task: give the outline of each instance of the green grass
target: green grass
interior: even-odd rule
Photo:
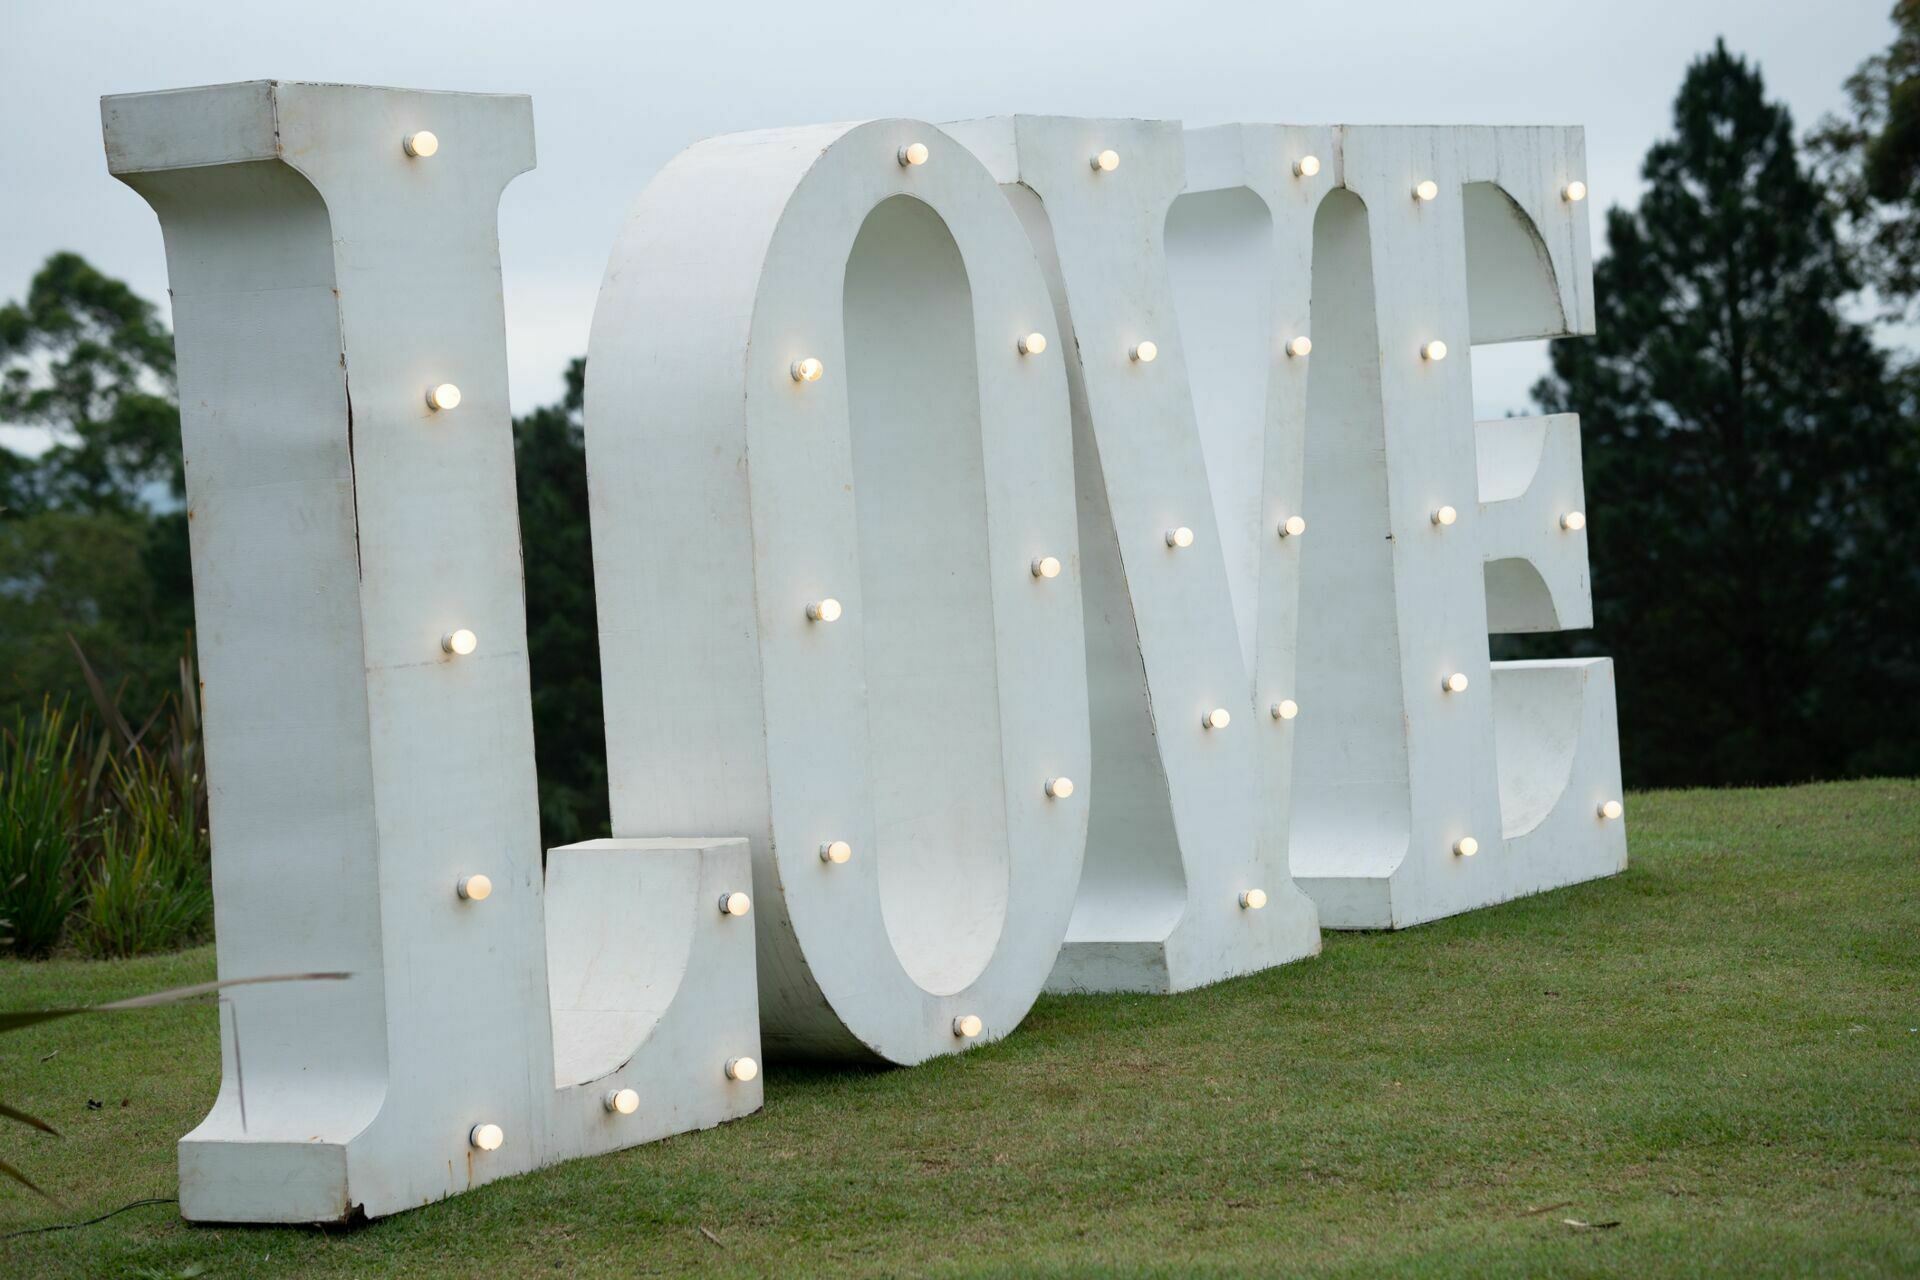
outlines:
[[[1920,782],[1871,782],[1774,790],[1637,795],[1628,809],[1634,864],[1628,874],[1393,935],[1330,935],[1322,958],[1178,997],[1046,998],[1008,1041],[917,1069],[871,1072],[770,1069],[766,1111],[723,1128],[535,1173],[353,1230],[208,1228],[181,1224],[172,1205],[146,1206],[84,1229],[0,1241],[0,1275],[427,1275],[852,1274],[988,1273],[1554,1275],[1914,1275],[1920,1264]],[[97,1215],[136,1197],[174,1194],[173,1140],[201,1117],[218,1084],[215,1013],[203,1005],[65,1021],[0,1038],[0,1092],[64,1130],[58,1140],[10,1126],[0,1151],[62,1193],[64,1208],[0,1189],[0,1231]],[[210,950],[151,960],[0,965],[0,1007],[94,1001],[211,976]]]

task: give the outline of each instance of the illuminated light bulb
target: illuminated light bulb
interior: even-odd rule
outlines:
[[[1256,888],[1241,892],[1238,896],[1239,905],[1245,910],[1260,910],[1268,903],[1268,896],[1264,890]]]
[[[983,1026],[982,1020],[976,1015],[968,1014],[955,1017],[952,1021],[952,1030],[954,1035],[959,1038],[974,1038],[980,1034]]]
[[[842,616],[842,605],[835,598],[828,598],[815,602],[809,603],[806,608],[806,616],[810,621],[832,623]]]
[[[1106,173],[1116,170],[1120,162],[1120,158],[1117,152],[1111,149],[1103,149],[1090,157],[1090,166],[1095,172]]]
[[[1310,354],[1312,347],[1312,343],[1309,337],[1302,335],[1289,340],[1284,349],[1288,355],[1294,357],[1304,357]]]
[[[492,882],[487,875],[477,873],[460,878],[456,886],[458,897],[463,900],[472,901],[482,901],[489,897],[492,891]]]
[[[1562,529],[1569,531],[1578,531],[1583,529],[1586,522],[1584,513],[1579,511],[1570,511],[1561,516],[1559,523]]]
[[[1034,577],[1042,579],[1051,579],[1057,577],[1061,570],[1061,563],[1058,558],[1051,556],[1042,556],[1031,561],[1030,570]]]
[[[793,362],[790,366],[790,375],[794,381],[804,383],[816,382],[823,376],[824,366],[818,358],[808,357]]]
[[[1430,202],[1438,198],[1439,192],[1437,184],[1431,180],[1422,180],[1413,189],[1413,197],[1420,202]]]
[[[1443,527],[1450,526],[1456,522],[1458,513],[1452,505],[1443,505],[1432,512],[1430,518],[1434,525]]]
[[[1318,158],[1313,155],[1306,155],[1293,162],[1292,169],[1296,176],[1305,177],[1312,177],[1318,174],[1321,166]]]
[[[730,1059],[725,1064],[724,1072],[727,1078],[739,1082],[749,1082],[756,1078],[759,1073],[759,1068],[756,1060],[750,1057],[743,1056]]]
[[[443,635],[441,643],[444,652],[457,656],[471,655],[477,648],[477,637],[473,631],[466,629],[458,629]]]
[[[493,1151],[498,1149],[504,1141],[504,1133],[499,1125],[490,1123],[477,1124],[470,1130],[469,1137],[470,1144],[476,1149],[482,1151]]]
[[[403,140],[403,150],[409,157],[424,158],[434,156],[439,148],[439,141],[436,134],[425,129],[406,136]]]
[[[1071,797],[1074,792],[1074,785],[1071,779],[1063,776],[1050,778],[1046,781],[1044,789],[1046,795],[1053,799],[1065,799]]]
[[[1454,843],[1452,850],[1459,857],[1472,857],[1478,852],[1479,846],[1478,842],[1473,836],[1463,836]]]
[[[836,840],[819,845],[819,857],[825,863],[836,865],[844,864],[850,860],[852,852],[849,842],[842,840]]]
[[[1157,357],[1157,345],[1151,341],[1141,341],[1129,349],[1130,360],[1140,363],[1152,363]]]
[[[1171,548],[1185,548],[1192,545],[1194,538],[1192,530],[1184,525],[1167,531],[1164,536],[1166,545]]]
[[[1046,336],[1039,332],[1031,332],[1018,340],[1017,347],[1021,354],[1030,356],[1042,354],[1047,349],[1048,343]]]
[[[1204,715],[1202,721],[1203,727],[1207,729],[1221,729],[1227,727],[1231,722],[1230,712],[1225,707],[1218,707],[1211,710]]]
[[[1598,805],[1597,812],[1598,816],[1605,820],[1617,820],[1623,815],[1623,806],[1620,800],[1614,799],[1609,799]]]
[[[1283,538],[1303,535],[1307,527],[1304,518],[1296,515],[1287,518],[1278,528],[1278,535]]]
[[[1271,705],[1270,711],[1273,718],[1284,721],[1294,719],[1299,713],[1298,703],[1288,698]]]
[[[719,901],[719,909],[722,914],[735,917],[747,915],[751,909],[751,899],[746,892],[734,891],[722,895]]]
[[[1442,361],[1447,357],[1448,349],[1444,341],[1436,339],[1428,342],[1421,347],[1420,352],[1423,359],[1436,363]]]
[[[1468,688],[1469,682],[1468,676],[1462,672],[1454,672],[1445,677],[1442,686],[1444,692],[1451,693],[1458,693],[1463,692]]]
[[[898,148],[897,159],[901,167],[911,167],[925,164],[929,156],[929,151],[926,145],[920,142],[914,142]]]
[[[462,401],[461,390],[454,384],[444,383],[433,387],[426,392],[426,400],[431,409],[438,411],[456,409]]]
[[[605,1093],[602,1103],[608,1112],[620,1115],[630,1115],[636,1112],[639,1105],[639,1094],[633,1088],[622,1088]]]
[[[1580,202],[1589,194],[1587,186],[1582,180],[1573,180],[1564,186],[1561,193],[1564,200],[1570,203]]]

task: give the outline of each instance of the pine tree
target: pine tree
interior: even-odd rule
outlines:
[[[1635,784],[1785,782],[1920,761],[1913,716],[1887,713],[1902,691],[1883,598],[1899,574],[1883,560],[1901,549],[1889,529],[1909,514],[1894,509],[1897,470],[1912,448],[1911,427],[1899,417],[1884,357],[1840,308],[1857,286],[1821,188],[1801,166],[1787,109],[1767,100],[1760,73],[1720,44],[1690,67],[1674,106],[1674,134],[1650,149],[1642,173],[1650,186],[1638,209],[1608,211],[1608,255],[1595,266],[1599,335],[1554,344],[1551,375],[1534,390],[1544,409],[1581,414],[1589,500],[1596,624],[1589,648],[1617,659],[1624,765]]]

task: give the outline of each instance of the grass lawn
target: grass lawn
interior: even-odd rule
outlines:
[[[1916,1275],[1920,1261],[1920,781],[1878,781],[1779,790],[1642,794],[1628,805],[1633,865],[1626,875],[1395,934],[1329,935],[1321,958],[1174,998],[1046,998],[1008,1041],[910,1071],[827,1071],[771,1066],[764,1112],[719,1129],[538,1172],[352,1230],[188,1227],[171,1204],[138,1207],[95,1226],[0,1240],[0,1275],[622,1275],[677,1273],[1236,1273],[1550,1275]],[[92,1217],[139,1197],[174,1194],[173,1142],[208,1109],[218,1081],[215,1011],[206,1005],[68,1020],[0,1038],[0,1096],[54,1122],[61,1139],[7,1126],[0,1153],[64,1196],[60,1208],[0,1187],[0,1231]],[[131,963],[0,964],[0,1008],[98,1000],[211,977],[211,950]]]

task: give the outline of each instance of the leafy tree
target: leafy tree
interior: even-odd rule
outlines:
[[[1846,83],[1853,118],[1827,117],[1811,139],[1839,213],[1842,227],[1856,246],[1862,271],[1894,313],[1910,312],[1920,301],[1920,0],[1898,0],[1891,13],[1897,35],[1888,49],[1867,59]]]
[[[25,302],[0,306],[0,422],[46,428],[54,440],[51,448],[29,463],[16,455],[8,460],[0,503],[12,514],[52,509],[125,513],[145,510],[156,487],[178,499],[182,492],[179,419],[174,397],[174,353],[171,335],[158,320],[153,307],[122,282],[100,274],[79,255],[56,252],[33,278]]]
[[[0,306],[0,422],[44,428],[53,443],[35,456],[0,448],[0,599],[6,621],[0,629],[0,705],[37,707],[43,693],[83,700],[87,696],[67,636],[73,634],[137,707],[153,706],[168,688],[193,621],[185,517],[176,509],[183,487],[172,339],[150,304],[73,253],[56,253],[34,277],[24,301]]]
[[[1544,409],[1581,413],[1589,491],[1596,629],[1586,647],[1617,658],[1624,762],[1635,784],[1778,782],[1848,773],[1920,769],[1920,728],[1889,707],[1920,705],[1911,647],[1894,634],[1920,590],[1901,524],[1909,518],[1900,471],[1916,459],[1912,418],[1901,418],[1883,356],[1840,306],[1857,287],[1821,188],[1799,164],[1789,112],[1767,99],[1759,72],[1721,45],[1691,65],[1674,106],[1674,133],[1649,151],[1642,172],[1650,187],[1638,209],[1608,211],[1608,256],[1597,265],[1598,337],[1554,344],[1551,375],[1534,389]]]
[[[549,845],[607,834],[609,827],[604,728],[582,421],[585,360],[576,358],[568,367],[564,400],[517,419],[514,425],[521,532],[526,580],[529,647],[543,833]]]

